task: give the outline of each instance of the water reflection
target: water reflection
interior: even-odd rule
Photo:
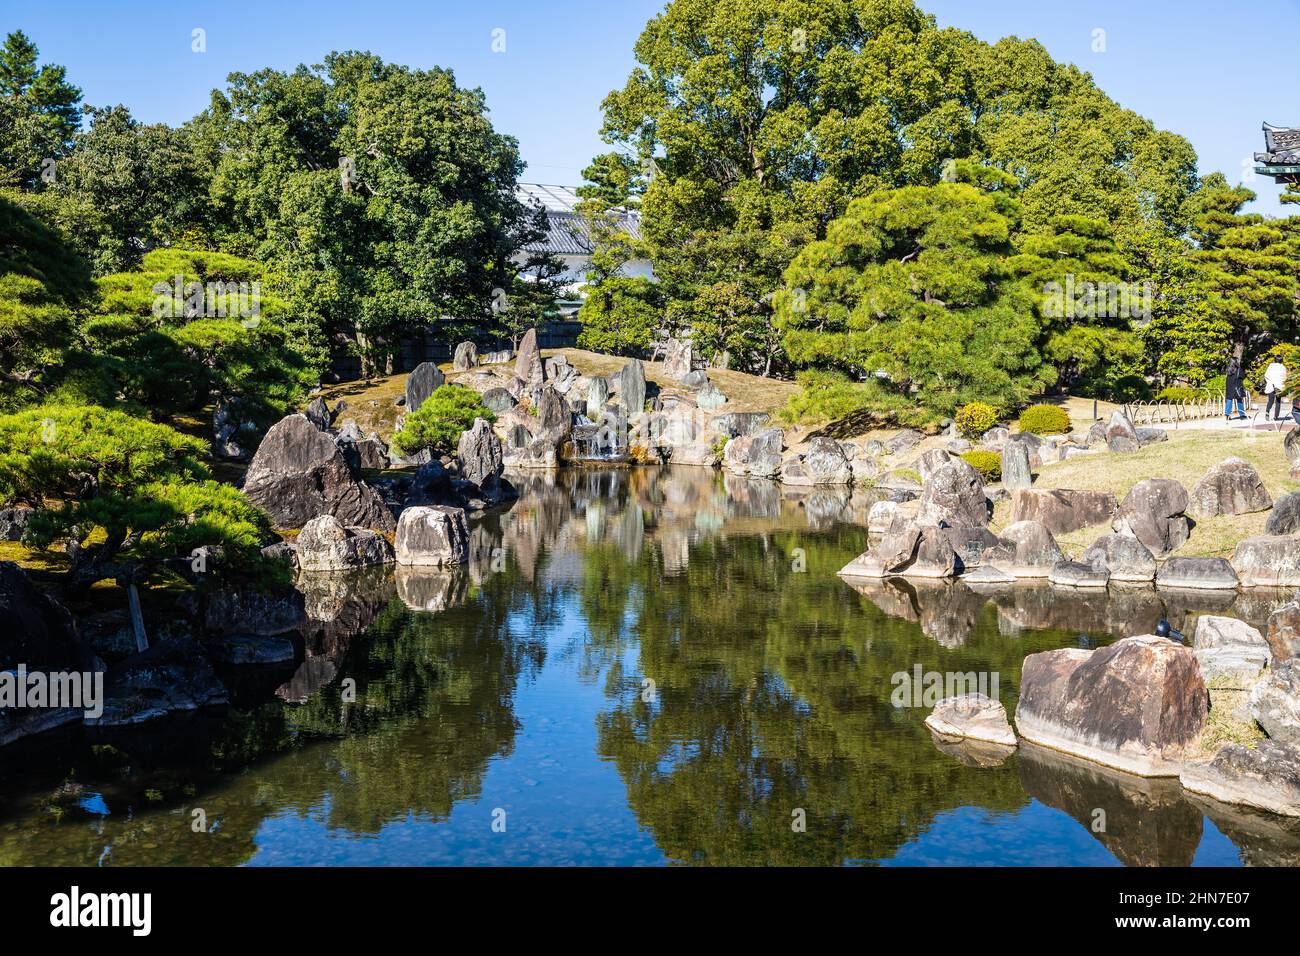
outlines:
[[[894,708],[890,698],[898,671],[996,672],[1003,703],[1014,708],[1021,660],[1030,652],[1150,631],[1161,616],[1182,627],[1195,613],[1232,613],[1258,623],[1287,595],[1187,595],[1136,589],[1097,596],[1024,585],[974,589],[960,582],[845,584],[835,572],[865,547],[870,492],[784,490],[775,483],[693,469],[624,468],[512,476],[521,496],[508,512],[486,516],[471,527],[470,562],[461,569],[372,569],[362,574],[301,576],[306,617],[295,632],[302,663],[224,714],[193,722],[165,760],[131,740],[110,751],[61,742],[49,764],[7,762],[0,780],[0,861],[12,864],[531,863],[843,864],[920,858],[939,863],[1023,863],[985,839],[990,832],[1052,842],[1054,862],[1096,862],[1099,850],[1128,865],[1300,862],[1300,837],[1277,820],[1187,799],[1175,783],[1137,780],[1031,748],[985,748],[934,739],[923,723],[927,708]],[[1026,820],[1050,813],[1056,837],[1025,837]],[[511,820],[505,835],[489,826],[497,809]],[[1063,850],[1059,828],[1087,836]],[[193,811],[205,812],[209,832],[193,832]],[[1096,807],[1108,810],[1105,831],[1093,830]]]

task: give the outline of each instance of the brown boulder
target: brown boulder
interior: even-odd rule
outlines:
[[[1188,504],[1187,492],[1178,481],[1167,479],[1147,479],[1137,483],[1126,496],[1115,515],[1112,526],[1115,531],[1134,536],[1157,557],[1167,555],[1185,543],[1190,533],[1190,523],[1185,515]]]
[[[955,459],[938,466],[924,484],[917,520],[920,525],[936,527],[984,527],[989,519],[988,499],[985,494],[983,482],[978,472],[964,460]]]
[[[1279,608],[1270,616],[1266,638],[1275,664],[1300,656],[1300,601],[1294,600]]]
[[[1238,515],[1268,510],[1274,505],[1258,473],[1249,463],[1237,456],[1225,460],[1211,468],[1192,489],[1190,511],[1196,516],[1209,517],[1221,515]]]
[[[1104,523],[1110,520],[1116,509],[1116,497],[1107,492],[1064,489],[1051,490],[1019,489],[1013,493],[1011,501],[1011,522],[1037,520],[1054,535],[1066,533],[1090,526]]]

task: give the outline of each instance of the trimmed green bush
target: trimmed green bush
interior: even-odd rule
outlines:
[[[999,453],[988,450],[973,450],[963,453],[960,457],[978,471],[985,482],[995,482],[1001,480],[1001,457]]]
[[[482,403],[478,393],[464,385],[444,384],[433,391],[429,397],[419,408],[404,419],[402,430],[393,436],[392,446],[405,456],[410,456],[426,449],[453,450],[456,446],[462,433],[472,427],[476,418],[482,418],[490,423],[495,421],[496,415]]]
[[[1038,404],[1025,409],[1019,417],[1019,431],[1042,435],[1068,433],[1071,429],[1071,423],[1067,412],[1058,406],[1047,404]]]
[[[795,379],[801,389],[791,396],[784,407],[777,411],[777,417],[787,423],[817,423],[836,420],[862,410],[868,406],[869,399],[863,386],[837,371],[811,369],[798,372]]]
[[[998,418],[996,409],[986,403],[978,402],[971,402],[961,407],[957,412],[954,419],[957,429],[961,436],[969,440],[975,440],[997,424]]]

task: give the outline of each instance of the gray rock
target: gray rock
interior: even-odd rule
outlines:
[[[604,407],[609,397],[608,381],[604,377],[596,376],[591,379],[588,384],[585,407],[586,417],[594,422],[598,422],[603,414]]]
[[[1104,568],[1073,561],[1062,561],[1053,567],[1049,575],[1049,581],[1053,586],[1079,588],[1107,588],[1110,573]]]
[[[1293,535],[1300,534],[1300,492],[1290,492],[1277,500],[1265,526],[1265,533],[1269,535]]]
[[[248,403],[242,399],[220,400],[214,410],[212,424],[213,428],[212,455],[218,459],[242,461],[247,459],[256,441],[258,427]]]
[[[1168,441],[1168,434],[1166,430],[1157,428],[1140,427],[1135,429],[1136,434],[1139,442],[1143,447],[1150,444]]]
[[[1293,658],[1276,664],[1269,669],[1264,679],[1255,684],[1251,692],[1249,707],[1251,715],[1271,739],[1293,744],[1300,745],[1300,659]]]
[[[1239,744],[1230,744],[1222,748],[1209,763],[1189,766],[1179,775],[1181,786],[1189,792],[1205,795],[1224,803],[1246,806],[1258,810],[1292,817],[1300,816],[1300,746],[1266,739],[1251,747]]]
[[[922,529],[912,522],[889,533],[867,551],[840,570],[839,575],[852,579],[857,578],[875,579],[896,575],[923,578],[946,578],[955,575],[957,564],[956,555],[946,541],[940,529],[932,527]]]
[[[973,693],[940,700],[925,721],[926,726],[933,732],[944,737],[977,740],[1012,746],[1018,742],[1008,720],[1005,708],[1000,701],[993,700],[983,694]]]
[[[1300,426],[1288,431],[1284,440],[1284,451],[1288,459],[1290,467],[1290,477],[1295,478],[1300,477],[1300,453]]]
[[[1216,590],[1233,590],[1238,586],[1238,578],[1231,565],[1226,559],[1214,557],[1174,557],[1166,561],[1157,574],[1156,582],[1158,587],[1165,588]]]
[[[460,462],[461,476],[481,486],[490,479],[500,478],[503,470],[503,454],[501,444],[488,422],[478,417],[471,428],[462,433],[458,445],[457,456]]]
[[[915,469],[920,474],[922,482],[928,481],[940,467],[954,460],[954,456],[945,450],[936,448],[925,452],[915,463]]]
[[[644,365],[639,359],[630,359],[618,374],[618,399],[631,418],[643,412],[646,398],[646,383]]]
[[[770,421],[770,416],[763,412],[730,412],[716,416],[710,420],[709,427],[713,432],[733,438],[745,435],[754,435],[766,429]]]
[[[489,389],[482,394],[481,398],[482,404],[498,415],[501,415],[509,411],[517,405],[516,399],[505,388],[495,387]]]
[[[365,483],[357,480],[333,437],[317,428],[303,415],[290,415],[269,430],[247,472],[243,489],[245,496],[268,512],[278,528],[299,528],[318,515],[331,514],[344,525],[393,530],[395,522],[382,497]]]
[[[321,431],[328,431],[331,423],[331,415],[327,405],[322,398],[316,396],[307,406],[303,413],[311,423]]]
[[[1048,577],[1055,566],[1066,559],[1051,533],[1042,523],[1035,520],[1026,520],[1013,523],[1005,528],[999,536],[1004,546],[995,553],[988,556],[988,562],[1000,570],[1016,578]]]
[[[682,342],[674,338],[667,341],[665,351],[665,374],[670,378],[680,381],[686,377],[692,371],[693,355],[692,343],[688,340]]]
[[[1244,621],[1233,618],[1209,615],[1202,615],[1197,621],[1191,644],[1201,667],[1203,678],[1234,689],[1246,690],[1251,687],[1270,661],[1270,648],[1263,635]]]
[[[838,442],[828,438],[820,437],[813,439],[806,453],[787,460],[782,467],[781,480],[785,483],[793,485],[847,485],[852,483],[853,473],[850,464]]]
[[[522,338],[516,360],[515,374],[528,388],[538,388],[543,384],[545,379],[543,362],[537,340],[536,329],[530,328]]]
[[[1231,562],[1242,587],[1300,587],[1300,538],[1288,535],[1263,535],[1250,537],[1239,542],[1235,549]]]
[[[724,468],[735,474],[771,478],[779,474],[783,463],[782,456],[784,437],[780,429],[772,428],[753,435],[746,435],[734,438],[727,444],[723,457]]]
[[[1028,488],[1032,485],[1032,475],[1028,447],[1024,442],[1009,442],[1004,444],[1002,451],[1002,485],[1009,491]]]
[[[1187,492],[1179,482],[1168,479],[1145,479],[1134,486],[1120,505],[1112,524],[1113,530],[1136,537],[1157,557],[1163,557],[1180,547],[1190,536],[1190,523],[1185,514],[1188,504]]]
[[[911,429],[907,429],[898,433],[883,444],[884,453],[890,455],[896,455],[913,447],[924,440],[924,435],[917,431]]]
[[[917,520],[921,526],[980,527],[987,525],[989,518],[988,502],[981,477],[975,469],[961,459],[954,459],[938,468],[924,485]]]
[[[191,639],[174,639],[156,643],[143,652],[132,656],[109,671],[105,683],[103,713],[97,718],[88,718],[85,723],[90,728],[103,729],[138,726],[174,714],[228,704],[228,694],[200,647]],[[291,652],[294,646],[286,640]]]
[[[1126,413],[1121,410],[1116,410],[1112,415],[1107,425],[1105,434],[1107,445],[1110,451],[1116,453],[1129,453],[1136,452],[1142,446],[1134,425]]]
[[[431,362],[422,362],[409,374],[405,388],[405,409],[407,414],[417,411],[433,392],[445,383],[445,377],[437,365]]]
[[[1110,521],[1116,509],[1115,495],[1106,492],[1063,489],[1050,490],[1018,489],[1011,496],[1011,522],[1034,520],[1041,522],[1052,534],[1062,534]]]
[[[202,609],[203,630],[210,635],[224,635],[240,633],[270,636],[286,633],[299,627],[306,618],[304,595],[293,588],[276,589],[265,592],[254,588],[230,586],[220,589],[207,596]]]
[[[456,371],[469,371],[478,365],[478,350],[475,343],[467,341],[457,345],[454,353],[453,366]]]
[[[1146,635],[1124,639],[1096,651],[1068,648],[1029,655],[1023,662],[1015,723],[1020,736],[1035,743],[1142,776],[1176,776],[1204,728],[1208,714],[1208,694],[1192,649],[1160,637]]]
[[[1221,515],[1238,515],[1267,510],[1273,507],[1272,500],[1256,470],[1242,458],[1232,457],[1212,467],[1192,489],[1189,511],[1197,516],[1210,517]]]
[[[331,515],[322,515],[310,521],[304,526],[295,543],[299,569],[305,571],[336,572],[389,563],[394,560],[393,548],[381,534],[361,528],[346,528]]]
[[[983,433],[980,439],[982,445],[986,448],[992,450],[1000,450],[1005,443],[1010,439],[1011,435],[1010,430],[1004,426],[996,426]]]
[[[296,660],[296,649],[292,640],[286,637],[250,634],[233,634],[224,637],[212,646],[211,653],[221,663],[237,666],[270,666],[287,664]]]
[[[1101,537],[1079,557],[1080,563],[1108,572],[1111,581],[1129,583],[1150,583],[1155,579],[1157,568],[1155,556],[1135,537],[1114,533]]]
[[[11,508],[0,509],[0,541],[7,541],[14,542],[21,541],[26,530],[29,526],[35,509],[20,506]]]
[[[463,509],[441,506],[416,506],[403,509],[396,530],[396,560],[399,565],[440,567],[465,564],[468,560],[469,552],[468,528]]]
[[[714,411],[726,403],[727,399],[726,395],[712,382],[705,382],[697,396],[697,403],[699,408],[705,411]]]

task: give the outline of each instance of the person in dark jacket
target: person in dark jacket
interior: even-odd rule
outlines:
[[[1225,372],[1225,419],[1232,420],[1232,409],[1235,402],[1237,412],[1237,419],[1242,421],[1246,418],[1243,401],[1246,394],[1242,384],[1242,374],[1240,361],[1234,356],[1229,362]]]

